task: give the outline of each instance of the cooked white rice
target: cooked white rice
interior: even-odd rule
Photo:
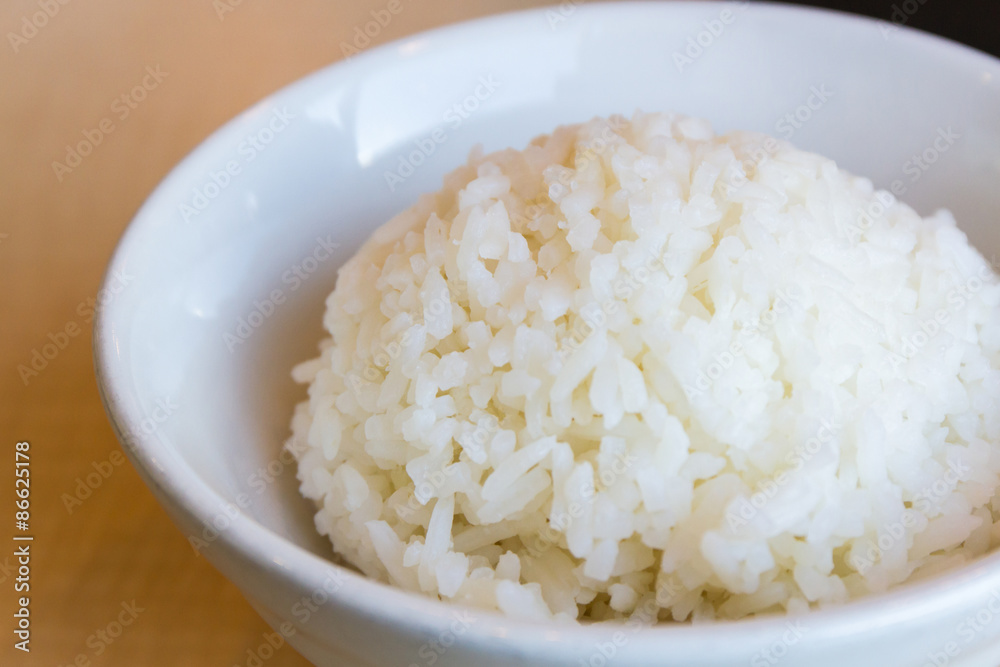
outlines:
[[[672,620],[730,618],[837,603],[966,562],[1000,541],[998,486],[1000,427],[1000,286],[991,268],[944,210],[925,219],[864,179],[840,171],[832,161],[762,135],[739,132],[716,137],[707,122],[671,114],[639,114],[560,128],[522,150],[480,155],[444,179],[444,188],[388,222],[342,269],[327,307],[321,356],[294,369],[311,397],[297,408],[289,447],[298,457],[302,493],[317,503],[316,525],[344,558],[368,575],[410,590],[528,618]]]

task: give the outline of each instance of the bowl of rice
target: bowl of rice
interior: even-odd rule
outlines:
[[[1000,247],[1000,61],[893,23],[769,4],[673,2],[557,6],[447,27],[348,58],[265,99],[205,140],[152,194],[126,232],[108,268],[136,276],[132,285],[102,310],[95,326],[95,364],[106,408],[127,453],[193,549],[235,583],[273,629],[270,646],[287,642],[317,665],[994,665],[1000,657],[1000,280],[994,254]],[[150,417],[165,400],[176,406],[165,420]]]

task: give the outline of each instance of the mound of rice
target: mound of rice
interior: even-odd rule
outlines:
[[[673,620],[731,618],[838,603],[967,562],[1000,541],[1000,454],[1000,287],[990,265],[968,242],[947,211],[924,219],[867,180],[840,171],[832,161],[762,135],[738,132],[717,137],[705,121],[674,115],[637,113],[558,129],[520,151],[474,152],[468,164],[446,177],[443,188],[384,225],[341,270],[323,322],[330,335],[317,358],[295,368],[295,380],[309,384],[309,400],[297,407],[289,448],[297,456],[301,492],[318,506],[315,523],[341,556],[370,576],[413,591],[527,618]]]

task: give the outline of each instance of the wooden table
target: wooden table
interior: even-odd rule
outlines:
[[[111,0],[9,0],[0,14],[4,43],[0,48],[0,329],[0,462],[4,546],[0,552],[0,597],[3,601],[0,664],[5,665],[247,665],[268,629],[229,582],[194,554],[127,462],[120,466],[120,451],[102,409],[92,370],[90,321],[93,301],[112,248],[137,208],[173,165],[222,123],[266,94],[343,56],[343,45],[390,0],[267,2],[260,0],[173,0],[166,2]],[[30,442],[31,506],[31,654],[13,649],[12,616],[16,602],[13,548],[15,443]],[[374,45],[438,25],[485,14],[543,3],[533,0],[463,3],[458,0],[392,0],[403,7],[371,40]],[[270,667],[307,664],[286,645],[263,663]],[[67,148],[85,140],[97,145],[88,154],[74,157]]]

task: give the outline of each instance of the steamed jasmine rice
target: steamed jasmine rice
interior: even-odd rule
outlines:
[[[944,210],[924,219],[870,182],[839,170],[832,161],[763,135],[739,132],[717,137],[706,121],[674,115],[639,113],[560,128],[520,151],[474,152],[468,163],[445,178],[444,187],[381,227],[343,268],[327,303],[320,357],[295,368],[295,380],[309,384],[309,400],[297,407],[289,449],[296,454],[302,493],[317,504],[315,523],[340,555],[367,575],[409,590],[527,618],[674,620],[734,618],[765,612],[798,612],[868,594],[969,561],[1000,542],[1000,454],[1000,289],[996,275]]]

